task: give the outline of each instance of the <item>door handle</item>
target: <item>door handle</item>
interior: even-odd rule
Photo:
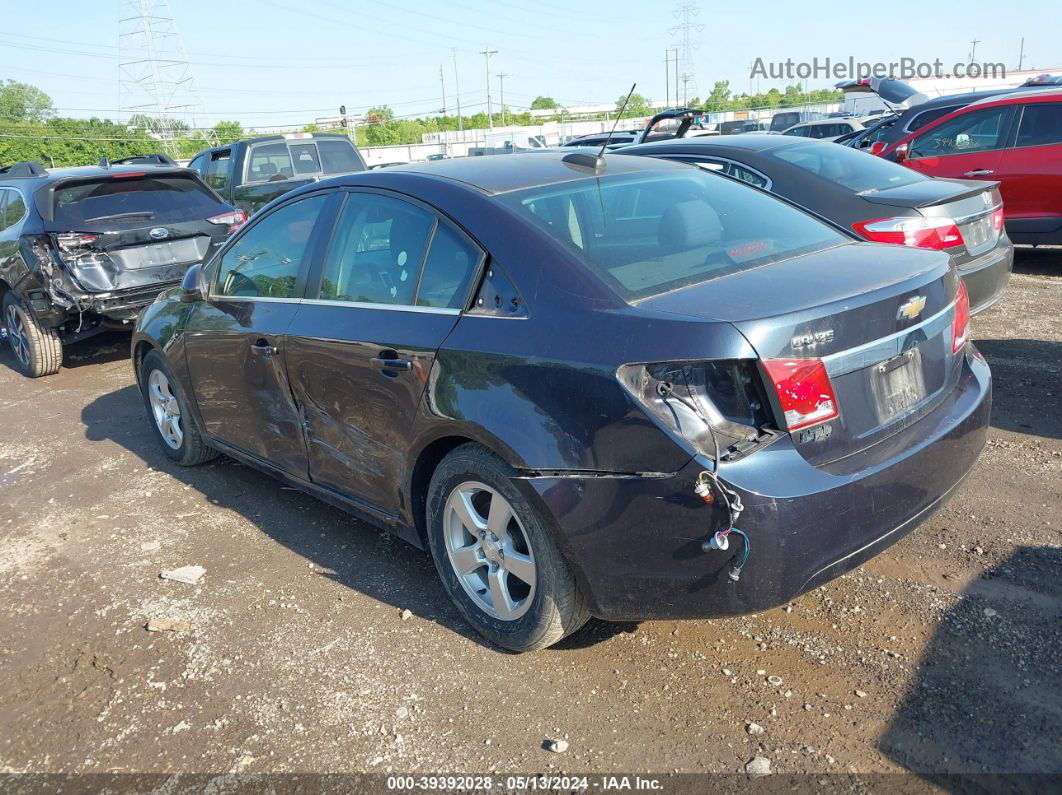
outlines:
[[[964,176],[968,177],[981,176],[985,176],[992,175],[995,171],[991,169],[974,169],[964,173]]]
[[[265,339],[258,339],[255,343],[250,346],[253,353],[260,354],[269,357],[279,353],[279,349],[277,346],[269,344]]]
[[[396,370],[409,371],[413,369],[413,361],[398,358],[372,357],[369,361],[376,369],[392,369]]]

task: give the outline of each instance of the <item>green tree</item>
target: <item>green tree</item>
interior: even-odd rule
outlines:
[[[217,138],[219,144],[224,144],[233,142],[242,139],[245,135],[244,130],[241,123],[237,121],[223,121],[217,122],[214,126],[213,131]]]
[[[530,108],[534,110],[556,109],[559,107],[557,102],[552,97],[539,95],[532,102]]]
[[[625,95],[618,98],[616,105],[615,112],[619,115],[626,99],[626,108],[622,111],[622,115],[632,117],[652,115],[654,111],[651,100],[638,93],[630,94],[629,101]]]
[[[25,122],[41,122],[53,116],[55,112],[51,98],[41,90],[31,85],[10,80],[0,81],[0,121]]]
[[[365,118],[371,123],[391,121],[394,117],[394,113],[392,109],[385,105],[370,108],[366,113]]]

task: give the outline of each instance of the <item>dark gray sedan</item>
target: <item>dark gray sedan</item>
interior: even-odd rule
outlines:
[[[723,140],[703,138],[682,139],[622,148],[622,154],[647,155],[686,162],[717,171],[783,197],[868,240],[945,251],[950,254],[968,288],[973,315],[999,300],[1008,282],[1013,262],[1013,246],[1003,227],[1002,201],[997,182],[930,178],[905,167],[851,148],[799,138],[750,134]]]

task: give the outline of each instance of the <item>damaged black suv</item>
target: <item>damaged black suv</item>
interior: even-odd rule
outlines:
[[[97,166],[46,170],[39,163],[23,162],[0,169],[0,294],[3,325],[20,371],[31,378],[57,373],[62,361],[62,346],[108,329],[131,329],[138,313],[163,290],[180,283],[187,268],[208,258],[230,233],[246,220],[246,214],[226,203],[192,171],[159,159],[156,163],[111,164],[104,160]]]

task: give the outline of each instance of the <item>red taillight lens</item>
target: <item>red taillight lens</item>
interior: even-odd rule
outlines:
[[[839,409],[830,378],[821,359],[764,359],[763,363],[781,404],[788,430],[793,431],[839,417]]]
[[[943,250],[963,244],[964,240],[960,231],[953,219],[944,217],[934,218],[916,216],[881,218],[853,224],[853,230],[870,241],[939,250]]]
[[[996,231],[1002,231],[1004,227],[1004,213],[1002,208],[996,209],[993,214],[993,224]]]
[[[248,215],[242,210],[238,209],[230,213],[223,214],[209,218],[208,222],[220,225],[229,225],[228,233],[230,234],[234,232],[247,221]]]
[[[953,353],[958,353],[969,340],[970,324],[970,305],[968,293],[965,283],[961,281],[956,299],[953,320],[953,332],[952,349]]]
[[[55,238],[60,250],[67,253],[90,247],[98,240],[99,236],[97,234],[73,232],[74,233],[62,233],[56,234]]]

